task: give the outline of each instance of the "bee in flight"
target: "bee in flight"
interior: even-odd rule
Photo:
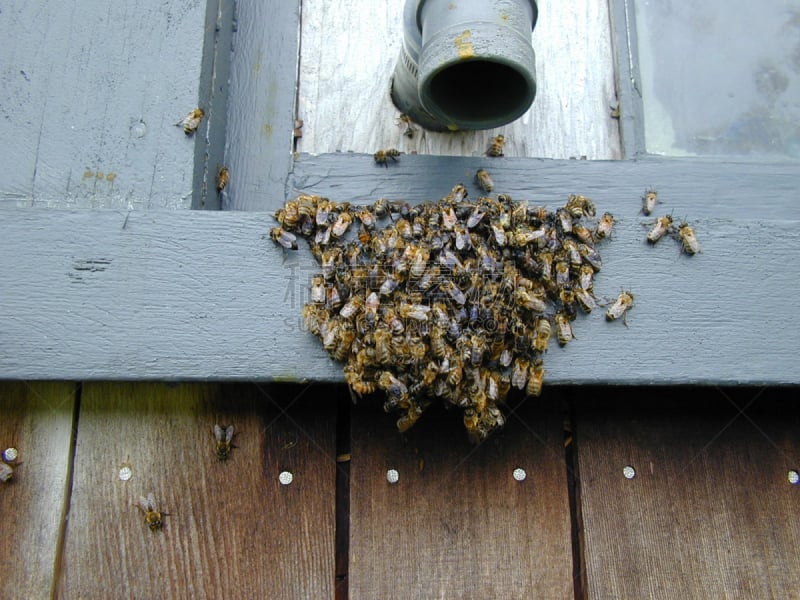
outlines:
[[[490,157],[500,157],[504,156],[503,149],[505,142],[504,135],[500,134],[493,138],[488,149],[485,154]]]
[[[145,522],[151,531],[161,530],[163,524],[162,520],[164,516],[168,516],[168,513],[161,512],[157,509],[154,495],[151,491],[145,499],[144,495],[139,497],[138,507],[143,511]]]
[[[405,127],[403,135],[410,139],[413,139],[416,129],[413,124],[413,122],[408,114],[402,113],[398,118],[397,125]]]
[[[215,441],[215,454],[218,460],[223,461],[227,460],[230,454],[232,448],[236,447],[231,443],[234,432],[234,426],[231,425],[224,428],[218,424],[215,424],[213,430]]]
[[[397,157],[399,157],[401,153],[395,149],[388,149],[384,150],[379,150],[374,153],[374,160],[377,164],[388,168],[388,160],[393,160],[391,161],[397,162]]]
[[[188,136],[193,134],[199,126],[204,116],[204,110],[200,108],[196,108],[191,111],[180,121],[175,124],[175,125],[183,128],[184,133]]]

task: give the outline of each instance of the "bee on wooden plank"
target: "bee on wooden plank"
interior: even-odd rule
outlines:
[[[542,358],[536,358],[531,364],[529,368],[529,372],[526,389],[527,396],[540,396],[544,377],[544,368]]]
[[[14,470],[12,466],[0,460],[0,482],[4,483],[9,481],[13,478]]]
[[[479,168],[476,173],[476,181],[479,187],[486,192],[491,192],[494,187],[494,183],[489,173],[485,169]]]
[[[648,233],[646,238],[648,243],[655,244],[667,234],[671,231],[673,223],[672,215],[665,215],[662,217],[658,218]]]
[[[404,127],[403,135],[411,140],[413,138],[416,131],[416,129],[413,124],[413,122],[409,115],[403,113],[399,115],[397,122],[398,126]]]
[[[613,215],[606,211],[601,217],[598,223],[597,223],[594,235],[598,240],[603,239],[610,236],[615,221]]]
[[[215,440],[215,454],[218,460],[223,461],[227,460],[230,454],[232,448],[236,447],[231,443],[234,432],[234,426],[232,425],[223,428],[223,427],[216,423],[213,428],[213,432]]]
[[[555,315],[556,333],[558,344],[563,347],[575,337],[571,325],[569,316],[564,311],[558,311]]]
[[[386,167],[388,167],[388,161],[391,160],[396,162],[401,153],[400,151],[392,148],[393,149],[379,150],[373,154],[374,160],[376,164]]]
[[[657,192],[654,188],[650,188],[646,190],[645,189],[645,193],[642,197],[642,205],[641,212],[645,215],[650,215],[653,211],[657,202]]]
[[[504,135],[500,134],[493,138],[485,154],[490,157],[500,157],[504,156],[503,149],[505,142]]]
[[[684,222],[679,225],[677,232],[677,236],[681,244],[681,251],[689,255],[693,255],[702,251],[701,250],[694,230],[688,223]]]
[[[625,325],[627,328],[627,311],[633,306],[634,298],[633,294],[629,291],[622,291],[616,300],[606,311],[606,321],[612,321],[622,317]]]
[[[298,246],[297,245],[296,236],[292,233],[280,227],[275,227],[270,230],[270,236],[272,240],[281,246],[286,249],[297,250]]]
[[[162,529],[164,516],[168,516],[169,514],[158,510],[154,495],[151,491],[146,498],[141,495],[138,502],[138,506],[143,513],[145,522],[151,531],[157,531]]]
[[[183,128],[184,133],[188,136],[192,135],[198,128],[204,116],[204,110],[200,108],[196,108],[191,111],[181,120],[174,125]]]
[[[224,166],[221,166],[218,171],[216,178],[216,187],[217,191],[221,193],[225,188],[228,184],[230,180],[230,174],[228,168]]]

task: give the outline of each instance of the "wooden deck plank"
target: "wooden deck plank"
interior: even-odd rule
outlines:
[[[77,441],[73,493],[58,597],[215,598],[227,597],[332,598],[334,582],[334,410],[317,399],[312,408],[304,405],[314,389],[249,385],[92,383],[84,385]],[[153,491],[161,509],[168,512],[162,532],[150,532],[135,504],[139,496]],[[216,460],[211,429],[215,423],[235,425],[234,448],[227,462]],[[277,480],[281,469],[293,472],[295,481],[286,487]],[[117,474],[123,464],[132,468],[132,479],[122,482]]]
[[[0,483],[0,502],[2,506],[2,551],[0,555],[0,573],[2,577],[0,596],[20,598],[47,598],[52,592],[67,499],[72,431],[77,385],[69,382],[17,382],[0,382],[0,452],[11,446],[18,450],[18,459],[12,464],[15,471],[10,481]]]
[[[373,153],[380,148],[397,148],[407,153],[470,156],[483,155],[492,137],[502,132],[507,138],[505,155],[531,157],[609,159],[621,157],[618,121],[611,117],[610,107],[617,104],[608,2],[577,0],[570,3],[538,0],[539,19],[531,37],[536,57],[537,96],[532,106],[522,117],[503,127],[481,131],[442,133],[419,130],[411,140],[396,123],[400,113],[390,99],[390,83],[400,52],[403,33],[403,8],[407,0],[388,0],[377,7],[369,0],[303,0],[302,39],[298,96],[298,114],[306,122],[297,150],[310,153],[351,152]]]
[[[558,397],[544,395],[540,401],[526,403],[510,417],[505,429],[477,448],[468,444],[461,419],[433,408],[405,435],[397,434],[394,417],[383,413],[380,406],[359,406],[353,411],[350,474],[350,552],[349,581],[351,598],[573,598],[570,526],[561,406]],[[527,479],[518,483],[511,474],[519,466],[527,471]],[[391,485],[387,480],[387,469],[397,469],[400,481]]]
[[[800,443],[797,436],[800,414],[792,389],[740,387],[736,388],[662,389],[620,388],[611,400],[584,401],[601,391],[595,388],[580,389],[581,400],[576,400],[575,422],[585,563],[585,586],[588,598],[785,598],[797,596],[796,566],[800,548],[800,486],[787,482],[787,472],[800,466]],[[636,477],[629,480],[622,475],[624,466],[634,466]]]

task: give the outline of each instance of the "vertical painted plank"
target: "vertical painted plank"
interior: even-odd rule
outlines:
[[[72,424],[76,399],[77,384],[62,382],[19,382],[0,382],[0,453],[11,447],[18,449],[18,459],[11,464],[15,470],[11,480],[0,483],[3,550],[0,554],[0,578],[2,585],[0,596],[20,598],[45,598],[51,596],[68,489]]]
[[[239,0],[236,5],[236,30],[231,65],[230,93],[227,124],[226,159],[230,172],[231,182],[223,194],[223,208],[235,210],[273,210],[283,203],[286,179],[292,165],[293,138],[299,43],[300,0]]]
[[[575,420],[585,563],[585,587],[588,599],[615,598],[786,598],[797,596],[796,566],[800,548],[800,485],[790,485],[786,474],[800,465],[800,410],[790,390],[755,388],[711,388],[686,389],[618,388],[614,400],[577,401]],[[636,470],[631,480],[622,474],[626,465]],[[590,397],[599,390],[581,390],[581,398]]]
[[[298,113],[305,121],[303,137],[298,144],[297,151],[310,153],[343,152],[374,153],[377,149],[393,147],[407,153],[467,156],[479,156],[487,149],[490,139],[502,131],[507,139],[505,155],[525,157],[611,159],[622,157],[618,121],[611,116],[611,107],[617,104],[608,2],[592,0],[567,1],[538,0],[539,17],[531,39],[536,56],[537,96],[531,109],[513,123],[496,129],[474,132],[438,133],[420,130],[409,140],[397,124],[399,112],[391,101],[389,90],[402,39],[402,13],[406,0],[389,0],[376,5],[372,0],[304,0],[298,99]]]
[[[334,450],[333,411],[319,401],[309,408],[304,402],[312,399],[313,388],[202,384],[188,385],[91,383],[84,386],[76,449],[74,483],[58,597],[215,598],[322,598],[334,596]],[[138,497],[152,492],[165,516],[162,531],[150,531],[136,505]],[[213,424],[235,425],[234,448],[229,459],[221,463],[214,455]],[[286,487],[278,481],[281,470],[292,471],[295,481]],[[131,468],[132,478],[123,482],[118,474],[123,466]]]
[[[549,396],[524,404],[508,418],[506,428],[478,447],[468,444],[460,415],[433,406],[405,436],[397,433],[394,417],[383,413],[379,406],[359,406],[353,411],[352,436],[349,586],[351,598],[573,598],[569,510],[561,410],[558,397]],[[524,468],[528,477],[519,483],[512,475],[516,468]],[[400,478],[394,485],[386,479],[388,469],[396,469]]]

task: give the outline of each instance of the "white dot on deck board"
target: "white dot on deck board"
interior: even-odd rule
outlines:
[[[16,460],[18,456],[18,452],[16,448],[10,447],[3,451],[3,459],[8,462],[12,462]]]
[[[800,483],[800,473],[796,470],[789,470],[787,477],[788,482],[793,485],[796,485]]]
[[[123,481],[128,481],[132,476],[132,469],[128,466],[124,466],[119,469],[119,479]]]
[[[632,479],[635,477],[636,473],[635,469],[631,466],[625,466],[623,469],[623,474],[626,479]]]
[[[387,472],[386,477],[388,482],[394,484],[392,483],[396,483],[399,479],[399,474],[397,470],[393,469],[388,469]]]
[[[279,480],[281,484],[285,485],[289,485],[293,480],[293,474],[288,471],[284,471],[279,474]]]
[[[513,472],[513,476],[515,480],[520,482],[525,480],[527,476],[527,474],[525,470],[521,468],[516,468]]]

